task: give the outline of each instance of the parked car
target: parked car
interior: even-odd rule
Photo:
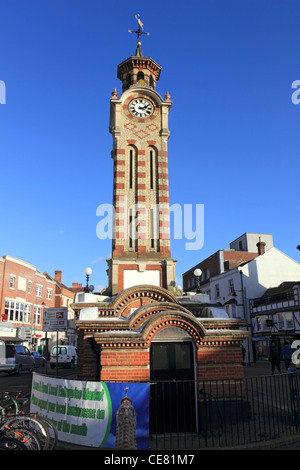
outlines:
[[[20,376],[23,370],[28,370],[31,374],[33,371],[35,366],[34,362],[34,358],[31,354],[28,348],[22,345],[18,344],[5,344],[1,349],[2,353],[0,359],[0,372],[15,373]]]
[[[44,357],[38,352],[36,351],[32,351],[31,354],[33,356],[34,360],[35,367],[42,367],[44,366],[46,361]]]
[[[59,346],[54,346],[52,349],[50,359],[50,364],[51,368],[57,367],[56,366],[56,364],[65,367],[70,367],[73,366],[74,368],[77,362],[77,358],[76,347],[74,346],[67,346],[61,345]]]

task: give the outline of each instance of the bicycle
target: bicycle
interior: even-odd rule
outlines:
[[[41,445],[37,437],[32,432],[27,429],[19,428],[11,428],[8,426],[0,430],[0,440],[1,440],[0,444],[5,450],[6,446],[8,450],[41,450]]]
[[[27,402],[27,399],[18,399],[18,394],[21,392],[4,392],[0,406],[1,415],[3,423],[0,427],[0,431],[5,426],[14,432],[17,429],[21,428],[21,433],[23,433],[24,429],[35,434],[40,443],[41,450],[51,450],[55,449],[58,439],[58,435],[57,430],[53,422],[49,419],[35,414],[25,413],[21,411],[19,405]],[[3,405],[3,397],[7,401]]]

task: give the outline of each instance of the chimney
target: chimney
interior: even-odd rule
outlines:
[[[265,253],[265,247],[266,243],[261,241],[261,237],[259,237],[259,241],[256,245],[258,249],[258,255],[261,255]]]
[[[62,281],[62,271],[55,271],[55,280],[61,283]]]

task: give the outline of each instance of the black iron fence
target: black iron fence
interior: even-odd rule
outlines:
[[[290,436],[300,431],[300,379],[299,372],[291,368],[288,373],[269,376],[246,378],[240,380],[192,381],[156,381],[150,385],[150,423],[151,449],[194,449],[236,446],[255,443]]]

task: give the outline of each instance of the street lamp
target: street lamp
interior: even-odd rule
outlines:
[[[92,269],[88,267],[87,267],[84,272],[85,272],[86,276],[86,280],[87,280],[86,286],[84,290],[84,292],[89,293],[90,291],[88,283],[89,282],[89,278],[92,273]]]
[[[197,279],[197,287],[196,291],[197,293],[201,293],[200,282],[200,277],[202,273],[201,269],[197,268],[194,270],[194,274]]]

